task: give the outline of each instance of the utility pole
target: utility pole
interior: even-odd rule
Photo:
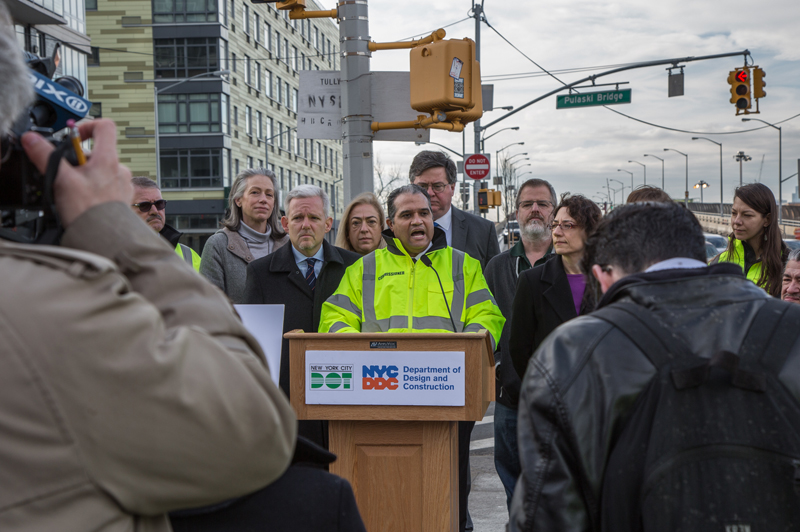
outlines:
[[[481,22],[483,18],[483,0],[479,4],[473,0],[472,11],[472,15],[475,20],[475,60],[480,63],[480,36]],[[474,121],[474,153],[482,153],[481,148],[481,141],[480,137],[481,132],[480,119]],[[481,187],[481,182],[476,180],[473,183],[473,211],[476,215],[480,215],[480,210],[478,204],[478,192]],[[481,90],[481,87],[477,87],[477,90]]]
[[[373,173],[373,135],[370,127],[373,120],[371,109],[370,51],[368,47],[369,40],[368,5],[366,1],[341,2],[338,8],[341,48],[340,68],[341,72],[343,158],[344,188],[344,201],[348,202],[359,193],[374,190]]]

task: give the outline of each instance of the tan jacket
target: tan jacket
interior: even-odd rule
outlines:
[[[165,242],[122,203],[108,203],[90,209],[67,229],[62,247],[19,245],[0,240],[0,531],[44,531],[169,531],[167,511],[204,505],[251,492],[272,482],[288,467],[296,434],[296,419],[287,401],[271,380],[257,344],[245,330],[223,294],[188,267]]]

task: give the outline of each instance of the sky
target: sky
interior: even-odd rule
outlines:
[[[566,83],[625,64],[666,59],[750,51],[753,63],[764,69],[767,96],[760,101],[761,113],[748,116],[782,126],[783,178],[797,172],[800,155],[800,117],[784,121],[800,113],[800,3],[796,0],[737,1],[720,2],[674,0],[669,2],[561,0],[557,2],[500,2],[485,0],[484,11],[488,23],[529,58],[514,49],[484,23],[481,28],[481,67],[483,83],[494,83],[494,105],[518,107],[562,85],[531,62],[531,59]],[[486,141],[486,151],[495,161],[495,152],[512,143],[525,142],[506,151],[509,155],[526,152],[530,165],[519,172],[549,180],[558,191],[603,196],[607,178],[624,182],[626,197],[631,183],[630,175],[617,169],[633,172],[634,186],[642,185],[644,168],[629,159],[645,164],[648,184],[661,184],[661,161],[645,153],[664,158],[665,190],[675,198],[683,198],[685,187],[685,157],[666,148],[688,153],[690,197],[699,199],[700,191],[690,188],[702,179],[711,185],[703,191],[706,202],[720,202],[720,147],[705,140],[692,140],[693,135],[707,137],[723,145],[723,199],[729,203],[739,182],[739,164],[732,158],[740,149],[753,159],[743,164],[743,182],[761,181],[778,194],[778,131],[755,121],[743,123],[729,100],[728,72],[744,64],[741,56],[684,63],[685,96],[669,98],[667,65],[627,71],[601,78],[598,83],[629,82],[620,88],[632,88],[632,103],[610,107],[633,118],[622,116],[602,107],[557,110],[554,95],[501,121],[486,131],[487,136],[505,127],[520,127],[518,131],[504,131]],[[475,21],[467,18],[472,0],[405,0],[401,2],[374,0],[369,2],[370,36],[376,42],[404,40],[462,20],[446,29],[448,38],[475,38]],[[412,157],[421,149],[412,143],[375,142],[374,155],[385,167],[406,171]],[[374,52],[371,63],[372,71],[409,70],[408,50]],[[462,134],[432,130],[430,139],[462,153]],[[797,177],[783,183],[783,200],[790,201],[797,186]],[[473,153],[474,135],[471,124],[466,131],[467,154]],[[506,114],[497,110],[483,114],[484,125]],[[502,75],[530,73],[516,80],[494,80]],[[590,67],[589,71],[561,74],[556,71]],[[634,119],[688,132],[678,132],[638,122]],[[621,184],[610,180],[611,188],[619,189]]]

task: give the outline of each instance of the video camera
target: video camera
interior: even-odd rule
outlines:
[[[52,80],[60,62],[60,45],[57,45],[51,56],[44,59],[25,51],[27,65],[31,68],[28,72],[36,94],[36,100],[18,116],[7,134],[0,139],[0,211],[2,215],[2,227],[0,237],[21,242],[56,243],[60,235],[61,229],[55,209],[53,195],[53,184],[58,166],[52,159],[45,174],[40,173],[28,158],[21,145],[21,136],[28,131],[34,131],[42,135],[56,147],[59,158],[64,157],[73,165],[77,165],[77,158],[68,134],[60,141],[56,138],[58,133],[66,128],[68,120],[78,121],[87,115],[92,104],[83,97],[84,89],[80,81],[71,76],[63,76]]]

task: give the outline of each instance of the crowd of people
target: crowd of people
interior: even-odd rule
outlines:
[[[278,384],[274,384],[260,346],[242,324],[232,304],[284,304],[283,332],[489,332],[496,360],[495,465],[506,492],[511,531],[674,530],[796,530],[800,512],[797,496],[800,456],[800,251],[788,252],[778,226],[775,196],[762,184],[749,184],[735,189],[727,249],[707,264],[702,227],[693,214],[654,186],[633,190],[627,202],[604,217],[596,203],[577,193],[560,195],[546,179],[529,179],[518,188],[514,204],[521,239],[501,253],[494,223],[453,206],[457,165],[444,153],[422,150],[409,165],[409,183],[390,192],[385,207],[373,193],[358,194],[346,208],[333,246],[325,238],[333,226],[329,196],[316,185],[297,185],[278,206],[276,176],[266,168],[245,169],[233,181],[226,218],[199,255],[180,241],[180,232],[166,224],[167,201],[149,177],[135,176],[117,160],[115,124],[102,118],[79,125],[80,137],[95,141],[87,163],[76,167],[61,160],[54,186],[54,202],[64,231],[59,247],[1,241],[0,352],[0,530],[132,530],[213,532],[236,529],[365,531],[350,484],[326,471],[331,462],[326,421],[297,420],[288,401],[292,384],[287,339],[283,343]],[[470,421],[458,425],[458,523],[461,531],[473,529],[468,509]],[[27,79],[6,8],[0,3],[0,72],[5,80]],[[31,98],[30,86],[11,83],[0,100],[0,130],[5,133],[18,107]],[[19,139],[30,161],[44,174],[55,151],[52,144],[30,131]]]

